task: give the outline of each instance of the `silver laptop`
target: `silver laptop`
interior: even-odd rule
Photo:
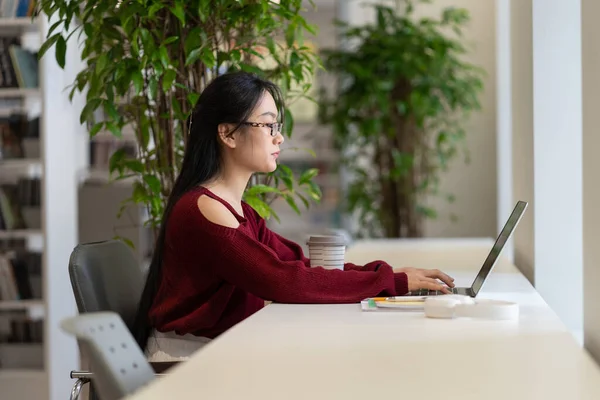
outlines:
[[[520,221],[528,205],[526,201],[518,201],[510,216],[504,226],[497,238],[490,252],[484,262],[478,274],[470,287],[458,287],[452,288],[452,294],[457,294],[466,295],[472,297],[476,297],[488,276],[495,265],[506,243],[511,236],[516,227]],[[418,296],[425,297],[437,295],[445,295],[440,291],[431,291],[427,289],[422,289],[418,291],[408,293],[404,296]]]

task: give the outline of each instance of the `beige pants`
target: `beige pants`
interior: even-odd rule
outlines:
[[[146,348],[146,354],[149,362],[181,361],[185,361],[195,352],[211,341],[211,339],[204,337],[195,336],[191,334],[182,335],[178,335],[174,332],[170,332],[164,333],[154,330],[148,341]]]

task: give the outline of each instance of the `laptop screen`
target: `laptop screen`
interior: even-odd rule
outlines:
[[[475,279],[472,285],[472,289],[475,295],[476,295],[481,288],[485,280],[495,264],[507,241],[509,239],[527,207],[528,203],[523,201],[518,201],[512,213],[497,238],[483,265]]]

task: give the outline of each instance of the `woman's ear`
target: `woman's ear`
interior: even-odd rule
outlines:
[[[232,131],[236,128],[231,124],[223,123],[218,125],[218,136],[221,142],[226,146],[230,148],[236,148],[236,134]]]

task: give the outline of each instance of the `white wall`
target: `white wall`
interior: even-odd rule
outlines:
[[[534,225],[535,205],[533,177],[533,66],[532,31],[532,0],[508,0],[510,9],[510,23],[511,49],[512,53],[509,57],[511,69],[511,101],[512,155],[507,155],[508,160],[512,163],[512,195],[511,206],[517,200],[528,201],[529,206],[527,211],[514,234],[514,262],[529,280],[534,284],[534,237],[533,233]]]
[[[584,281],[584,345],[596,360],[600,363],[600,292],[598,288],[600,281],[600,247],[597,243],[600,239],[600,189],[598,173],[600,169],[600,163],[597,152],[600,147],[600,136],[598,130],[600,123],[600,114],[597,109],[600,102],[600,46],[596,40],[600,32],[597,22],[597,17],[600,13],[600,3],[596,0],[583,0],[582,5],[582,20],[583,104],[583,228],[584,268],[583,275]]]
[[[511,40],[511,13],[510,0],[496,0],[496,53],[505,57],[496,57],[496,84],[497,100],[496,104],[497,116],[496,150],[497,162],[497,223],[499,227],[503,225],[507,217],[510,213],[513,202],[512,173],[512,111]],[[513,237],[506,242],[503,253],[509,260],[514,261]]]
[[[533,40],[534,179],[535,215],[534,225],[535,283],[536,288],[567,326],[575,332],[580,332],[583,327],[582,267],[583,263],[582,234],[582,115],[581,0],[565,2],[561,0],[532,0]]]
[[[599,66],[594,64],[591,40],[586,48],[582,48],[582,38],[597,36],[590,32],[593,23],[583,31],[581,5],[589,0],[566,2],[559,0],[510,0],[510,23],[500,29],[510,29],[511,45],[508,50],[498,52],[498,59],[510,59],[511,97],[512,154],[506,154],[512,161],[512,185],[500,189],[512,192],[513,200],[522,199],[530,202],[530,208],[515,235],[515,263],[535,285],[537,290],[575,336],[581,340],[583,327],[583,286],[584,254],[587,260],[594,243],[587,229],[593,231],[596,225],[587,223],[593,215],[593,201],[587,201],[596,186],[592,180],[597,169],[587,169],[585,152],[593,146],[595,121],[593,117],[596,89],[593,77]],[[584,270],[592,275],[595,271],[587,264]],[[582,70],[587,70],[589,75],[582,80]],[[586,109],[589,113],[584,123],[582,116]],[[507,0],[497,0],[498,4],[505,4]],[[506,201],[503,193],[499,193],[501,200]],[[593,307],[587,299],[585,307]],[[584,187],[584,176],[589,178]],[[499,36],[507,33],[499,30]],[[584,253],[584,237],[587,245]]]
[[[78,61],[74,35],[68,44],[67,63],[64,71],[56,64],[53,47],[41,61],[43,93],[42,135],[44,167],[43,194],[43,224],[45,236],[44,268],[44,297],[46,308],[45,338],[44,342],[46,355],[45,366],[48,373],[48,399],[55,400],[66,398],[69,394],[73,383],[69,376],[71,370],[78,368],[78,347],[74,337],[63,332],[60,326],[61,321],[77,313],[67,268],[70,254],[77,243],[77,185],[76,174],[79,158],[66,156],[75,154],[82,149],[77,146],[80,141],[77,120],[81,107],[75,107],[70,102],[65,88],[72,82],[72,78],[78,71],[76,63],[68,61]],[[52,23],[42,18],[44,36]]]
[[[497,222],[496,159],[496,18],[495,2],[487,0],[435,0],[432,5],[424,6],[423,13],[438,15],[443,8],[453,6],[469,9],[471,21],[465,33],[467,45],[471,46],[472,50],[467,60],[484,68],[487,74],[484,80],[485,90],[481,97],[482,110],[473,115],[467,129],[467,143],[470,153],[470,164],[465,164],[461,158],[457,158],[450,166],[450,170],[442,175],[441,191],[451,191],[456,197],[455,203],[451,204],[442,199],[432,199],[431,203],[435,206],[440,215],[438,219],[427,221],[425,229],[425,235],[431,237],[495,237],[498,232]],[[455,214],[458,219],[455,223],[450,221],[450,214]]]

